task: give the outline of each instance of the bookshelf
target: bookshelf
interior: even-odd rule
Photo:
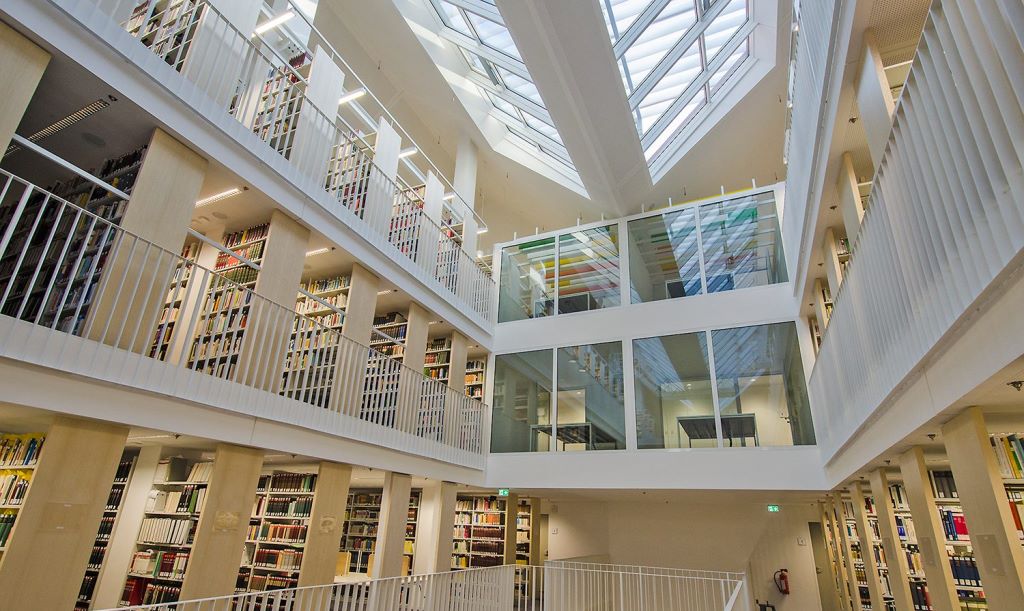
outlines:
[[[495,566],[504,564],[506,538],[505,533],[507,500],[491,496],[474,496],[461,494],[457,496],[453,540],[452,569],[462,569]]]
[[[531,536],[533,524],[533,514],[530,501],[526,499],[521,499],[518,504],[516,518],[516,564],[521,565],[530,565],[531,561],[532,545]]]
[[[403,189],[395,199],[389,230],[389,241],[404,254],[410,256],[415,256],[418,251],[421,232],[421,220],[425,185]]]
[[[298,581],[317,481],[317,473],[277,471],[260,476],[235,592],[252,592],[297,587]]]
[[[198,26],[202,11],[195,10],[199,4],[199,0],[145,0],[137,5],[123,26],[127,31],[178,71],[184,66],[193,37]]]
[[[0,312],[9,316],[19,316],[25,320],[38,320],[43,325],[55,325],[59,330],[74,333],[79,331],[86,318],[113,242],[113,229],[105,230],[103,225],[86,218],[75,220],[74,215],[64,212],[54,230],[55,240],[66,240],[67,256],[61,256],[60,249],[46,249],[49,228],[56,220],[59,206],[38,191],[31,198],[16,225],[5,253],[0,259],[0,286],[5,286],[6,299],[0,306]],[[66,182],[54,184],[47,189],[62,198],[89,211],[114,225],[119,225],[129,202],[82,178],[76,177]],[[143,160],[146,146],[130,153],[106,160],[98,170],[89,170],[97,177],[126,193],[131,193]],[[18,202],[18,198],[5,198],[0,205],[0,230],[6,229],[13,219]],[[33,230],[34,221],[39,218],[39,226]]]
[[[299,293],[296,302],[296,312],[312,319],[329,328],[341,329],[343,316],[338,314],[336,310],[346,311],[347,303],[351,277],[347,275],[340,275],[316,280],[309,280],[302,284],[300,288],[333,307],[328,307],[312,299],[308,298],[305,294]]]
[[[28,491],[33,473],[44,445],[45,437],[42,433],[31,433],[27,434],[0,434],[0,559],[5,548],[9,537],[15,525],[20,508]]]
[[[325,181],[325,188],[358,217],[363,218],[368,188],[371,164],[367,160],[372,157],[372,151],[363,150],[354,139],[342,139],[332,150],[331,156]]]
[[[888,500],[893,510],[900,547],[906,558],[908,571],[908,578],[914,611],[932,611],[920,548],[918,544],[916,531],[903,485],[899,483],[889,484],[888,493]]]
[[[465,388],[467,396],[483,400],[485,379],[486,361],[481,359],[467,360],[465,374]]]
[[[282,393],[287,396],[307,401],[315,401],[326,404],[330,397],[336,356],[336,352],[326,345],[319,333],[313,332],[300,319],[296,317],[290,338],[287,356],[287,362],[282,381]],[[309,280],[301,285],[301,289],[323,301],[323,304],[299,292],[296,303],[296,312],[312,319],[324,327],[341,332],[344,317],[343,313],[347,305],[350,276],[336,276],[317,280]]]
[[[186,570],[197,524],[203,508],[209,478],[213,468],[213,462],[192,462],[180,456],[160,459],[144,509],[144,514],[122,593],[120,605],[158,604],[177,601]]]
[[[381,333],[374,333],[370,342],[370,346],[379,352],[394,359],[401,361],[404,356],[404,342],[406,335],[408,322],[406,316],[398,312],[391,312],[374,318],[373,327]]]
[[[408,323],[405,316],[397,312],[391,312],[384,315],[375,317],[373,324],[375,331],[371,337],[370,346],[384,356],[372,355],[367,364],[363,401],[360,415],[362,419],[389,425],[394,422],[398,396],[397,392],[401,377],[401,367],[395,365],[402,363],[405,349],[404,343]]]
[[[272,68],[262,87],[255,116],[253,131],[286,159],[290,158],[300,114],[305,98],[305,89],[308,81],[312,59],[309,53],[302,51],[288,59],[289,68]]]
[[[237,258],[223,252],[217,255],[214,271],[230,282],[214,281],[206,291],[205,302],[198,321],[199,333],[192,343],[188,364],[188,368],[222,377],[230,377],[237,363],[248,316],[252,292],[237,289],[241,287],[251,289],[255,287],[259,272]],[[222,240],[225,247],[257,264],[261,263],[269,230],[269,222],[228,234]]]
[[[966,521],[959,500],[955,482],[952,472],[947,470],[930,470],[929,475],[936,505],[945,536],[945,547],[951,568],[956,589],[962,608],[977,609],[988,609],[982,582],[976,561]]]
[[[382,500],[382,488],[375,489],[357,489],[350,491],[347,502],[346,520],[343,529],[340,551],[349,553],[349,573],[368,574],[372,569],[374,552]],[[414,546],[420,508],[421,490],[415,489],[411,492],[407,517],[402,575],[410,575],[414,554]]]
[[[125,454],[119,463],[108,497],[94,543],[93,549],[80,588],[79,594],[75,606],[76,611],[87,611],[91,608],[94,591],[101,570],[106,557],[107,548],[118,519],[128,484],[134,472],[135,457]]]
[[[447,384],[449,381],[451,358],[452,338],[448,336],[429,339],[426,349],[424,360],[424,375],[429,378]]]
[[[881,541],[881,536],[873,496],[861,496],[863,507],[854,506],[858,496],[855,490],[854,498],[850,500],[844,499],[842,503],[845,524],[848,531],[853,565],[861,600],[864,609],[875,609],[869,578],[869,572],[872,566],[877,568],[877,583],[880,587],[883,604],[881,608],[887,611],[895,611],[895,603],[889,579],[888,560]],[[862,532],[856,517],[862,511],[862,520],[866,525],[866,532]],[[872,562],[869,562],[868,553]]]
[[[187,288],[201,249],[199,241],[189,241],[184,246],[180,255],[182,260],[177,263],[168,286],[163,308],[150,350],[150,357],[165,360],[172,341],[173,331],[188,295]]]

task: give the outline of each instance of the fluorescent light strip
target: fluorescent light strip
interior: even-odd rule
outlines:
[[[195,207],[197,208],[211,204],[237,195],[243,192],[243,188],[235,187],[230,189],[199,200],[195,202]]]
[[[342,105],[357,99],[365,95],[366,91],[364,88],[360,87],[349,92],[343,95],[339,100],[338,104]]]
[[[328,247],[323,247],[325,248],[321,248],[309,251],[305,255],[305,257],[311,257],[330,252],[332,249]]]
[[[489,228],[485,226],[483,227],[478,228],[477,233],[478,235],[481,234],[487,233],[489,229],[487,229]]]
[[[403,159],[409,157],[418,153],[418,148],[414,146],[403,150],[399,153],[398,158]]]
[[[110,102],[103,99],[97,99],[97,100],[74,112],[56,121],[27,137],[26,139],[32,142],[36,142],[69,127],[82,120],[110,106]],[[10,145],[6,151],[5,155],[20,149],[17,145]]]
[[[272,18],[262,24],[257,26],[254,31],[254,34],[262,34],[274,28],[275,28],[291,19],[296,15],[292,10],[288,10],[280,15]]]
[[[447,201],[451,201],[455,198],[456,194],[453,192],[451,192],[444,195],[443,200]]]

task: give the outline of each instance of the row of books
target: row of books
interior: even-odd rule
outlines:
[[[965,518],[961,511],[949,509],[940,508],[939,511],[941,521],[946,539],[952,541],[969,541],[970,538]]]
[[[189,552],[145,550],[136,552],[133,556],[130,564],[129,571],[133,576],[148,576],[161,578],[180,579],[184,577],[189,556]]]
[[[124,488],[120,486],[112,486],[110,491],[108,497],[105,507],[106,510],[115,510],[120,506],[124,493]]]
[[[317,280],[311,280],[301,285],[301,289],[313,294],[323,293],[338,290],[349,287],[351,280],[350,276],[339,276],[333,278]]]
[[[29,486],[30,480],[19,473],[9,473],[0,476],[0,504],[5,505],[21,505],[27,492]]]
[[[436,338],[429,341],[426,347],[427,351],[434,351],[449,350],[451,347],[451,337],[442,337],[440,338]]]
[[[27,466],[36,464],[44,442],[44,437],[40,435],[5,435],[0,438],[0,467],[6,467]]]
[[[977,564],[973,556],[957,555],[950,555],[949,560],[954,580],[957,585],[965,586],[980,587],[982,584]]]
[[[305,525],[275,524],[265,523],[260,525],[258,535],[256,539],[260,541],[274,542],[303,543],[305,540],[307,528]]]
[[[242,285],[253,283],[258,279],[258,270],[247,266],[242,267],[237,267],[229,269],[221,274],[224,279],[232,283]],[[228,288],[231,290],[237,290],[237,288],[231,285],[221,285],[220,288]]]
[[[249,591],[263,591],[294,588],[298,586],[298,582],[297,578],[275,575],[255,575],[254,573],[249,582]]]
[[[932,609],[930,598],[928,593],[927,586],[921,582],[912,582],[910,585],[910,592],[914,611],[931,611]]]
[[[895,519],[897,531],[897,536],[903,541],[913,543],[917,542],[916,530],[912,519],[908,516],[896,516]]]
[[[126,580],[122,595],[121,606],[128,606],[158,604],[177,601],[180,595],[180,586],[156,584],[144,578],[130,578]]]
[[[178,482],[187,480],[193,482],[206,482],[212,472],[212,462],[197,463],[190,467],[188,461],[183,456],[162,458],[159,462],[154,474],[154,482],[158,483],[169,482]]]
[[[391,312],[384,315],[376,316],[373,321],[373,326],[378,327],[396,325],[407,322],[406,318],[401,314],[397,312]]]
[[[225,247],[231,248],[240,244],[243,244],[267,237],[269,232],[269,223],[265,223],[240,231],[229,233],[224,236],[222,242]]]
[[[505,511],[505,501],[490,497],[477,497],[472,499],[459,499],[456,503],[456,511]]]
[[[110,540],[115,522],[115,516],[103,516],[101,519],[97,533],[96,540],[103,541]]]
[[[206,310],[207,314],[240,307],[247,305],[251,302],[252,293],[245,290],[229,290],[215,292],[212,297],[208,298]]]
[[[186,485],[180,490],[150,490],[145,507],[145,512],[172,513],[195,513],[201,511],[205,501],[206,486]]]
[[[305,314],[309,312],[323,310],[332,305],[336,309],[344,310],[347,305],[347,299],[345,294],[336,294],[331,296],[320,297],[316,300],[307,298],[298,300],[296,304],[296,311],[300,314]]]
[[[1005,479],[1024,479],[1024,442],[1015,434],[997,434],[990,436],[990,442],[995,451],[1001,477]]]
[[[267,502],[263,510],[259,515],[274,517],[309,517],[311,513],[313,498],[309,496],[297,498],[277,498],[271,497]]]
[[[17,515],[16,513],[2,513],[0,516],[0,548],[5,547],[10,533],[13,528]]]
[[[215,260],[214,271],[218,271],[243,264],[243,259],[255,262],[259,262],[262,257],[264,250],[264,242],[260,241],[248,245],[231,251],[237,256],[222,252],[218,254]]]
[[[238,335],[231,337],[224,337],[217,339],[208,339],[205,341],[198,339],[194,345],[189,358],[192,361],[203,360],[236,355],[240,350],[242,339],[242,335]]]
[[[955,482],[951,471],[929,471],[935,497],[939,499],[959,499]]]
[[[315,488],[317,478],[317,474],[307,473],[275,473],[269,476],[261,476],[258,491],[267,491],[271,493],[280,492],[288,493],[291,492],[313,492]]]
[[[145,518],[142,522],[139,537],[140,543],[163,543],[175,545],[185,545],[190,543],[192,538],[194,521],[188,518],[183,519],[175,518]]]
[[[261,549],[256,552],[254,557],[253,566],[264,568],[272,568],[294,570],[298,570],[301,565],[303,552],[298,550],[287,550]]]

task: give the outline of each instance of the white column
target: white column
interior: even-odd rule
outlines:
[[[861,121],[866,135],[873,164],[877,167],[883,155],[892,127],[892,121],[895,107],[874,33],[869,30],[864,33],[861,66],[856,87],[858,107]]]
[[[374,555],[374,561],[372,569],[372,578],[396,577],[401,575],[407,519],[411,490],[411,476],[404,474],[388,472],[385,476]]]
[[[413,574],[428,574],[448,571],[451,567],[457,486],[453,483],[437,481],[430,481],[423,489],[416,533]]]
[[[266,77],[267,63],[258,59],[248,40],[254,31],[259,17],[260,4],[246,0],[214,0],[210,3],[220,15],[208,10],[200,21],[188,50],[188,58],[181,72],[192,82],[207,93],[216,105],[226,110],[235,92],[235,88],[240,79],[244,81],[254,78],[259,82]]]
[[[838,241],[832,228],[827,228],[824,238],[824,244],[822,248],[822,254],[829,286],[838,291],[843,279],[843,269],[842,264],[839,259],[839,252]]]
[[[457,194],[465,203],[469,210],[465,211],[464,224],[463,249],[473,261],[476,257],[478,224],[471,212],[475,207],[475,197],[478,163],[476,145],[467,137],[463,137],[457,145],[453,187]]]
[[[429,224],[424,224],[421,228],[418,247],[417,260],[420,266],[431,276],[436,276],[441,234]],[[432,171],[428,171],[425,189],[423,211],[425,216],[435,225],[440,226],[444,201],[444,188],[440,180]]]
[[[374,166],[371,176],[364,219],[377,233],[386,239],[393,210],[401,141],[401,137],[393,127],[382,118],[379,123],[374,150]]]
[[[318,47],[314,52],[310,69],[309,84],[305,94],[306,100],[301,109],[290,159],[300,171],[314,178],[322,186],[336,132],[336,112],[338,101],[344,92],[344,83],[345,75],[323,47]]]
[[[858,186],[858,180],[852,162],[852,156],[848,153],[844,153],[842,157],[842,163],[839,173],[837,188],[839,196],[839,203],[848,239],[852,246],[857,236],[864,213]]]

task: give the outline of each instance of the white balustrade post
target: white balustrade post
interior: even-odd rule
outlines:
[[[328,52],[321,46],[314,51],[309,78],[309,84],[305,94],[305,102],[300,110],[290,160],[306,175],[314,178],[322,188],[335,136],[338,101],[344,93],[344,85],[345,75]]]
[[[374,149],[374,165],[371,170],[371,176],[368,189],[364,219],[374,232],[386,240],[393,212],[395,198],[396,182],[401,142],[401,138],[395,129],[385,120],[380,119]]]
[[[254,58],[248,38],[254,32],[259,16],[260,4],[245,0],[214,0],[208,3],[216,11],[206,10],[203,15],[187,49],[187,58],[182,69],[183,75],[206,92],[218,106],[227,110],[239,81],[247,81],[238,74],[226,74],[226,71],[245,69],[250,63],[242,60]],[[255,78],[257,72],[253,70],[249,73]]]
[[[441,227],[443,206],[444,189],[442,183],[432,171],[428,171],[427,176],[423,208],[423,214],[429,222],[421,225],[417,255],[416,260],[420,268],[424,270],[427,276],[438,278],[440,269],[438,263],[439,250],[442,233],[434,227]]]

